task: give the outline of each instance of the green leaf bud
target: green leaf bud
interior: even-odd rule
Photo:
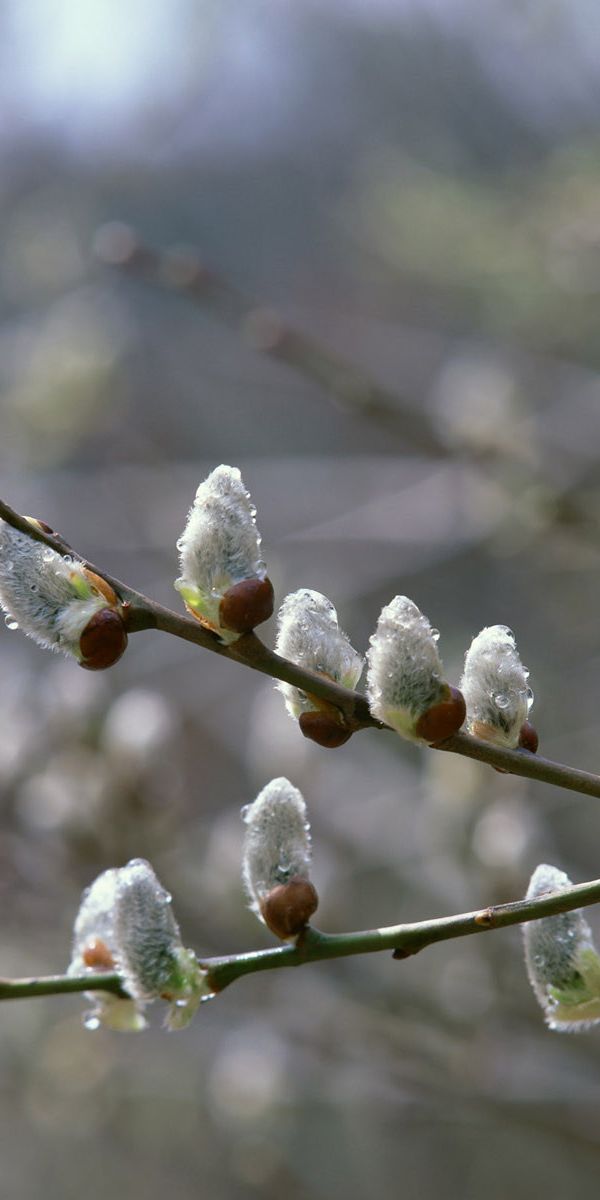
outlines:
[[[600,1021],[600,959],[595,948],[590,928],[581,911],[577,910],[538,919],[523,925],[525,957],[529,980],[550,1028],[556,1031],[581,1031]],[[571,886],[571,881],[565,873],[550,865],[542,864],[535,869],[525,899],[535,899],[547,893],[560,892]]]
[[[150,864],[142,859],[133,859],[125,867],[107,870],[85,891],[75,924],[73,946],[69,974],[77,975],[104,970],[118,973],[130,998],[124,999],[105,993],[91,993],[95,1007],[86,1020],[87,1028],[95,1028],[101,1024],[113,1029],[137,1031],[145,1027],[144,1005],[159,998],[169,1001],[170,1008],[166,1023],[170,1029],[182,1028],[191,1019],[201,999],[210,993],[205,974],[199,966],[193,953],[183,947],[179,931],[171,910],[171,898],[159,882]]]

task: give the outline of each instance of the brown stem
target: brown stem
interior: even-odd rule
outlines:
[[[244,635],[228,646],[194,619],[166,608],[101,570],[72,550],[60,537],[45,532],[32,525],[5,503],[0,500],[0,515],[7,523],[36,540],[48,545],[61,554],[69,553],[107,581],[127,606],[125,616],[127,631],[131,633],[151,629],[156,629],[195,644],[259,672],[297,687],[331,703],[342,711],[349,726],[355,731],[366,728],[388,729],[371,715],[365,698],[358,693],[345,688],[325,677],[282,658],[264,645],[254,633]],[[433,748],[462,755],[499,768],[507,773],[548,783],[565,789],[600,798],[600,776],[549,760],[522,749],[514,750],[498,747],[464,733],[458,733]]]

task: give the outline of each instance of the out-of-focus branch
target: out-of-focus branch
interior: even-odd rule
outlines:
[[[327,934],[309,926],[298,938],[296,944],[199,961],[207,976],[207,986],[218,993],[240,977],[262,971],[302,965],[306,963],[391,950],[398,959],[408,958],[435,943],[531,921],[588,906],[600,902],[600,879],[540,897],[480,909],[473,912],[384,928],[338,934]],[[77,977],[57,975],[24,979],[0,980],[0,1000],[29,998],[42,995],[97,991],[107,991],[120,996],[127,995],[117,974],[97,973]]]
[[[194,619],[177,613],[159,604],[95,566],[72,549],[60,536],[46,532],[32,525],[5,503],[0,500],[0,518],[34,539],[48,545],[61,554],[69,553],[110,583],[126,606],[125,620],[128,633],[156,629],[188,641],[273,678],[283,681],[330,702],[342,711],[348,726],[354,732],[369,727],[388,729],[371,715],[366,699],[358,693],[345,688],[327,678],[284,659],[265,646],[254,633],[246,634],[228,646]],[[459,732],[433,748],[460,754],[488,764],[508,773],[549,783],[559,787],[600,798],[600,776],[549,760],[524,750],[505,749]]]
[[[244,294],[229,281],[206,265],[197,249],[187,246],[158,251],[144,243],[135,229],[119,222],[113,222],[99,229],[95,238],[95,253],[102,263],[167,291],[184,296],[236,331],[243,340],[258,352],[280,361],[318,385],[339,405],[351,413],[367,418],[395,432],[419,451],[431,455],[447,455],[447,448],[438,437],[432,424],[422,415],[411,410],[399,395],[381,386],[354,364],[332,352],[315,339],[293,327],[275,310]]]

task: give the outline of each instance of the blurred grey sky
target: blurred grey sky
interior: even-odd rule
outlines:
[[[305,0],[233,0],[225,5],[213,0],[131,0],[126,6],[115,0],[83,0],[75,6],[68,0],[6,0],[1,15],[2,42],[0,50],[2,111],[0,133],[10,141],[24,133],[53,135],[87,158],[109,152],[151,159],[180,153],[192,135],[196,149],[217,157],[280,147],[312,105],[306,86],[319,59],[319,48],[309,34],[320,23],[334,53],[328,57],[326,92],[337,92],[338,110],[324,115],[323,129],[343,124],[355,101],[352,64],[344,59],[344,29],[354,25],[372,33],[390,28],[421,32],[431,38],[441,36],[473,53],[488,81],[523,120],[542,130],[596,117],[600,106],[600,30],[594,1],[492,0],[484,5],[472,0]],[[176,116],[182,97],[195,98],[193,135]],[[340,32],[340,56],[335,56],[335,28]],[[314,106],[323,90],[323,79],[311,100]]]

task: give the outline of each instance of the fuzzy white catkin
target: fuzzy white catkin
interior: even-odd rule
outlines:
[[[322,593],[306,588],[292,593],[285,597],[278,614],[277,653],[289,661],[329,677],[333,681],[351,689],[355,688],[362,672],[364,661],[362,657],[352,646],[346,634],[339,628],[337,614],[333,605]],[[314,710],[316,706],[303,691],[281,681],[277,686],[283,695],[289,714],[296,719],[304,712]]]
[[[89,580],[81,563],[66,556],[61,556],[52,549],[15,529],[0,519],[0,603],[9,625],[20,629],[44,648],[73,655],[80,661],[79,638],[93,614],[108,606],[106,598]]]
[[[527,718],[534,697],[527,683],[529,673],[524,667],[517,652],[514,635],[505,625],[485,627],[473,640],[465,658],[464,671],[460,686],[467,706],[467,727],[470,733],[508,748],[517,748],[522,727]]]
[[[136,1031],[145,1027],[144,1005],[160,996],[173,1002],[167,1023],[170,1028],[181,1028],[189,1021],[203,995],[208,994],[204,975],[191,951],[185,950],[171,908],[170,899],[147,860],[133,859],[125,867],[105,870],[84,893],[75,923],[72,954],[68,973],[72,975],[86,974],[95,969],[86,963],[85,952],[92,939],[100,939],[112,956],[115,969],[132,999],[124,999],[105,993],[89,993],[95,1004],[89,1027],[104,1024],[113,1029]]]
[[[199,486],[183,532],[177,543],[180,559],[180,576],[174,583],[188,607],[199,614],[228,641],[234,641],[238,635],[221,629],[219,625],[219,606],[224,593],[235,584],[251,579],[265,580],[267,567],[261,556],[261,538],[256,525],[255,509],[245,488],[238,468],[220,464]]]
[[[120,870],[115,868],[104,871],[83,893],[74,926],[71,957],[67,974],[74,976],[96,973],[98,969],[87,964],[83,955],[87,946],[94,940],[100,940],[112,956],[117,972],[120,968],[120,958],[115,929],[115,907],[118,881]],[[100,1025],[113,1029],[132,1032],[144,1029],[146,1025],[142,1006],[133,999],[122,998],[106,992],[88,992],[87,996],[94,1004],[94,1008],[85,1018],[86,1027],[93,1029]]]
[[[371,637],[368,655],[367,694],[372,715],[390,725],[408,739],[419,740],[414,730],[420,717],[430,708],[445,698],[448,686],[443,677],[443,668],[437,648],[437,631],[433,630],[428,620],[407,596],[396,596],[381,612],[376,629]]]
[[[600,960],[596,952],[590,928],[581,911],[576,910],[525,923],[523,927],[525,958],[529,980],[550,1028],[557,1031],[578,1031],[600,1021]],[[547,864],[540,864],[530,879],[526,899],[535,899],[549,892],[560,892],[571,886],[571,881],[565,873]]]
[[[279,777],[267,784],[252,803],[241,810],[246,826],[243,853],[243,880],[252,910],[262,919],[259,902],[277,885],[286,883],[296,875],[308,880],[310,868],[310,837],[306,806],[302,793],[284,777]]]
[[[138,1000],[152,1000],[164,991],[177,965],[177,956],[182,944],[179,930],[171,909],[171,897],[161,885],[149,863],[142,859],[134,859],[118,872],[115,896],[114,924],[120,967],[126,990]]]
[[[115,958],[117,951],[114,930],[114,907],[119,869],[110,869],[105,871],[83,892],[80,905],[74,925],[72,955],[68,973],[76,975],[85,972],[86,966],[83,955],[86,945],[92,937],[101,939]]]

